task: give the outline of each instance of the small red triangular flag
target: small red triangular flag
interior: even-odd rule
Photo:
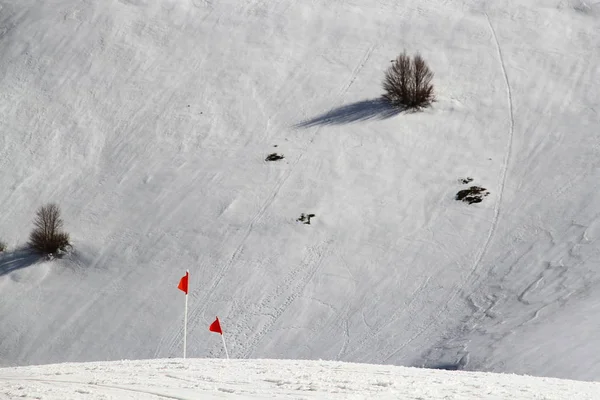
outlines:
[[[217,316],[215,320],[209,327],[209,331],[215,332],[221,334],[221,335],[223,334],[221,328],[220,323],[218,318]]]
[[[190,272],[186,271],[186,275],[183,277],[181,279],[179,283],[178,288],[179,289],[186,293],[187,296],[188,292],[188,283],[189,273]]]

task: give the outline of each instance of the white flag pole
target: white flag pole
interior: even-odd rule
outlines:
[[[187,332],[188,302],[189,282],[189,270],[186,270],[186,275],[188,278],[187,286],[188,285],[185,297],[185,306],[184,327],[184,342],[183,347],[184,345],[183,354],[183,358],[186,359],[187,338]]]
[[[226,355],[227,359],[229,359],[229,357],[228,353],[224,339],[223,333],[222,335],[221,333],[222,340]]]

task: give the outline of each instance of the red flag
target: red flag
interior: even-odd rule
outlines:
[[[178,288],[179,289],[186,293],[187,296],[188,292],[188,283],[189,273],[190,272],[186,271],[186,275],[183,277],[181,279],[179,283]]]
[[[217,316],[215,320],[209,327],[209,331],[215,332],[221,334],[221,335],[223,334],[221,328],[220,323],[218,318]]]

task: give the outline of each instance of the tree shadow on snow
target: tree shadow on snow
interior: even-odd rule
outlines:
[[[43,259],[43,256],[26,248],[22,248],[13,251],[0,253],[0,276],[3,276],[17,270],[31,266],[37,263]]]
[[[295,128],[308,128],[316,126],[331,125],[340,125],[350,123],[372,120],[384,120],[395,116],[402,112],[403,110],[390,104],[389,102],[381,98],[375,99],[365,100],[340,107],[306,121],[294,125]]]

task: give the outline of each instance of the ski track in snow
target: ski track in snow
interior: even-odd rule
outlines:
[[[190,309],[188,316],[188,330],[190,331],[201,322],[203,314],[208,306],[208,300],[224,278],[227,272],[236,261],[253,229],[256,223],[260,221],[296,168],[307,152],[310,146],[315,140],[323,127],[323,124],[315,128],[314,132],[309,141],[291,166],[278,181],[270,194],[248,225],[242,237],[231,256],[228,262],[221,267],[215,278],[203,297],[200,300],[196,299],[195,303],[199,305]],[[360,72],[364,67],[370,58],[376,46],[371,44],[354,68],[348,81],[342,88],[338,95],[338,99],[343,97],[351,87]],[[181,344],[183,335],[183,327],[177,327],[175,331],[168,336],[166,354],[170,355],[174,354],[175,349]],[[243,353],[248,355],[252,350],[258,339],[248,349],[244,349]],[[162,345],[160,344],[155,352],[156,358],[162,350]],[[333,110],[340,104],[337,104],[329,110]],[[278,314],[282,314],[284,310],[281,310]],[[164,339],[159,342],[164,344]],[[295,299],[297,296],[291,296]],[[263,333],[258,336],[262,337]],[[270,325],[274,324],[274,320]],[[290,305],[291,301],[286,306]]]
[[[262,329],[252,340],[246,342],[242,350],[243,358],[249,357],[262,337],[269,332],[277,320],[300,294],[320,267],[323,259],[323,253],[327,250],[322,250],[317,262],[308,263],[315,266],[310,269],[311,273],[307,275],[308,279],[301,281],[299,285],[293,290],[291,295],[287,297],[283,305],[277,308],[272,319],[268,323],[267,327]],[[372,44],[365,52],[362,58],[356,65],[352,72],[348,82],[341,90],[338,95],[338,99],[342,99],[354,82],[360,72],[371,56],[376,46]],[[315,130],[309,142],[298,157],[285,179],[286,181],[299,163],[306,154],[311,144],[313,144],[324,125],[319,125]],[[338,100],[338,104],[330,109],[330,112],[343,102]],[[296,275],[298,270],[292,272],[292,276]],[[328,245],[331,243],[329,240]]]
[[[398,353],[409,344],[433,326],[452,303],[458,294],[462,293],[467,298],[471,297],[464,294],[464,287],[476,272],[487,252],[497,227],[499,221],[501,210],[501,206],[511,157],[515,122],[514,117],[513,106],[512,91],[505,66],[504,57],[495,31],[487,13],[484,13],[495,44],[502,73],[506,87],[507,99],[507,106],[510,123],[508,135],[508,140],[504,157],[498,189],[498,197],[494,205],[494,214],[488,234],[479,254],[476,259],[462,285],[454,288],[445,306],[440,307],[438,311],[430,321],[406,342],[384,359],[384,363]],[[464,353],[463,358],[468,360],[469,353]],[[496,305],[496,299],[486,312]],[[462,323],[463,327],[469,323]]]
[[[332,241],[326,241],[310,250],[306,259],[302,261],[302,266],[295,268],[288,276],[283,283],[279,286],[258,305],[256,314],[268,315],[269,319],[265,326],[248,339],[240,340],[236,340],[236,343],[242,343],[242,350],[237,358],[250,358],[254,350],[262,338],[270,332],[279,318],[300,295],[321,267],[324,260],[328,254],[326,253],[330,246]],[[271,305],[283,296],[285,297],[282,304],[274,306]],[[245,326],[249,317],[242,317],[241,326]],[[274,308],[270,313],[264,313],[264,309]],[[244,316],[249,315],[246,312]]]
[[[512,151],[515,124],[513,108],[512,90],[510,84],[501,47],[495,30],[487,13],[484,13],[489,28],[493,38],[497,52],[499,62],[506,87],[507,98],[507,106],[510,122],[506,150],[501,171],[501,175],[498,187],[498,197],[494,205],[494,213],[491,225],[488,234],[480,252],[475,261],[465,281],[466,284],[473,277],[487,253],[498,224],[501,212],[501,207]],[[462,292],[464,297],[469,300],[479,310],[465,322],[461,323],[461,329],[473,325],[469,322],[474,318],[475,314],[479,314],[483,309],[472,302],[471,295],[464,294],[464,284],[462,287],[454,291],[447,304],[451,304],[458,294]],[[494,299],[482,314],[487,315],[496,304],[498,300],[498,296],[494,296]],[[446,309],[446,307],[442,307],[433,321],[437,320]],[[470,354],[467,352],[460,354],[464,360],[468,360]]]
[[[512,153],[512,146],[514,134],[514,129],[515,123],[514,118],[513,107],[512,92],[505,65],[503,54],[494,28],[487,13],[484,13],[490,30],[492,34],[496,47],[500,65],[506,86],[507,98],[507,104],[510,121],[507,147],[501,171],[501,175],[498,190],[498,197],[494,207],[494,216],[488,234],[481,251],[474,264],[469,275],[469,279],[475,273],[486,254],[497,227],[499,221],[504,190],[508,173],[508,169]]]
[[[412,305],[416,299],[419,299],[419,295],[427,285],[432,276],[430,274],[410,296],[411,300],[407,306],[393,313],[390,317],[386,318],[386,321],[378,326],[372,327],[359,339],[356,344],[352,346],[352,351],[347,354],[342,353],[341,356],[345,359],[353,359],[360,350],[364,348],[367,344],[371,343],[378,338],[384,333],[385,328],[394,323],[400,316],[405,314]],[[399,348],[403,348],[417,337],[429,327],[427,324],[427,327],[419,331],[419,333]]]
[[[53,384],[63,384],[90,387],[98,387],[112,389],[118,391],[122,391],[134,393],[151,395],[160,398],[179,400],[191,400],[193,399],[179,396],[172,396],[158,392],[135,388],[115,385],[111,385],[99,383],[74,381],[58,379],[25,378],[10,378],[2,377],[0,380],[7,381],[25,381],[41,383],[52,385]]]
[[[195,301],[199,306],[192,308],[188,317],[188,329],[191,330],[199,323],[203,314],[208,306],[207,302],[213,293],[225,277],[226,273],[237,260],[239,255],[242,251],[245,243],[247,239],[250,235],[256,223],[260,221],[269,207],[276,198],[282,187],[289,177],[291,168],[284,176],[280,178],[265,202],[264,202],[247,227],[241,239],[235,249],[228,262],[221,267],[215,279],[207,291],[207,294],[200,299]],[[168,354],[172,354],[175,348],[181,344],[183,332],[183,328],[181,326],[169,342],[168,350]]]

